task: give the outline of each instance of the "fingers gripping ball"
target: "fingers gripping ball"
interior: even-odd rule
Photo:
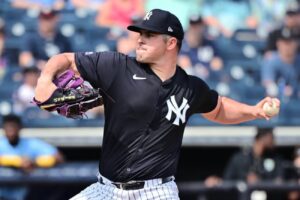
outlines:
[[[53,93],[49,99],[44,102],[39,102],[34,99],[33,101],[42,109],[49,111],[57,111],[61,115],[70,118],[81,118],[87,110],[98,106],[103,104],[103,99],[100,94],[98,89],[95,89],[90,86],[85,84],[83,79],[80,77],[75,77],[75,72],[68,70],[54,80],[53,79],[54,84],[58,87]]]
[[[270,106],[269,102],[265,102],[263,106],[263,111],[264,111],[266,115],[271,116],[271,117],[277,115],[279,112],[279,108],[276,104],[274,99],[273,98],[272,103]]]

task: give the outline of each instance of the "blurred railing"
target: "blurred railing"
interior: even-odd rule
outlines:
[[[50,187],[54,185],[59,186],[57,185],[68,187],[78,185],[88,185],[97,181],[96,176],[98,172],[98,162],[73,162],[71,163],[65,163],[53,168],[45,169],[36,169],[29,173],[24,173],[18,170],[9,168],[0,168],[0,186],[28,186],[33,187],[37,186]],[[182,199],[195,200],[207,195],[214,196],[219,200],[221,195],[223,200],[229,199],[234,200],[234,199],[241,200],[250,200],[253,195],[259,195],[263,199],[266,194],[271,195],[285,195],[290,191],[300,191],[300,184],[295,182],[262,182],[250,185],[243,182],[223,182],[219,185],[214,187],[208,187],[204,185],[204,183],[199,181],[195,182],[182,182],[178,181],[177,183]]]
[[[256,126],[195,126],[191,127],[186,127],[183,139],[183,146],[191,147],[204,146],[233,146],[237,147],[244,146],[248,146],[252,144],[254,136],[256,133]],[[56,146],[61,147],[97,147],[101,146],[103,137],[103,127],[86,127],[84,128],[24,128],[22,131],[22,136],[29,137],[39,138]],[[300,127],[275,127],[274,132],[277,146],[296,146],[300,144]],[[2,129],[0,129],[0,136],[4,134]]]

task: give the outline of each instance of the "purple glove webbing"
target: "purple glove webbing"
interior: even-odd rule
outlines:
[[[76,89],[78,87],[83,84],[84,80],[80,77],[75,77],[75,73],[71,70],[68,70],[63,73],[64,74],[59,75],[56,79],[53,80],[53,83],[59,88],[63,88],[67,89],[68,88],[72,88]]]

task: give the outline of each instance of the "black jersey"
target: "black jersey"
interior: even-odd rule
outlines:
[[[175,175],[178,162],[184,129],[187,121],[190,116],[195,113],[203,113],[211,111],[216,107],[218,99],[218,95],[216,91],[212,90],[199,78],[187,75],[180,67],[177,67],[175,75],[168,80],[162,82],[160,78],[154,73],[148,65],[137,62],[136,59],[116,52],[106,52],[96,53],[88,52],[86,53],[76,53],[75,56],[76,65],[82,77],[86,80],[90,82],[93,87],[100,88],[104,91],[105,124],[100,167],[100,173],[104,176],[114,181],[144,180],[164,177]]]

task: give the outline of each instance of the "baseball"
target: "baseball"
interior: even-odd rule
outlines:
[[[279,112],[279,107],[277,107],[274,100],[272,100],[272,105],[270,106],[268,102],[264,103],[263,107],[263,111],[269,116],[274,116],[278,114]]]

